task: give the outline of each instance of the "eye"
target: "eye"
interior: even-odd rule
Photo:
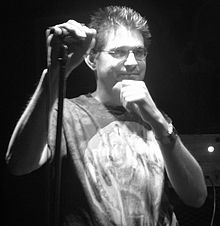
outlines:
[[[136,57],[144,57],[146,54],[146,50],[143,48],[138,48],[134,50],[134,53]]]
[[[118,49],[120,48],[116,49],[112,52],[114,52],[114,56],[118,58],[123,57],[127,54],[127,51],[124,49]]]

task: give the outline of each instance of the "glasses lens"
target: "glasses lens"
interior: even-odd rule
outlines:
[[[113,56],[116,58],[125,58],[127,55],[127,50],[126,50],[122,48],[118,48],[118,49],[113,50]]]
[[[133,50],[133,52],[135,56],[135,57],[137,60],[141,60],[145,58],[146,56],[146,52],[145,48],[140,48],[142,47],[138,48],[137,48]]]
[[[147,53],[145,48],[141,47],[137,47],[139,48],[134,48],[133,50],[129,50],[125,48],[118,48],[108,51],[106,49],[106,53],[107,52],[113,56],[115,58],[120,59],[122,60],[127,58],[130,52],[132,52],[134,55],[137,61],[138,60],[142,60],[146,57]]]

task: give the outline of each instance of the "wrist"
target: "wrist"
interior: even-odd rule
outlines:
[[[155,137],[157,141],[161,144],[169,145],[170,144],[174,144],[176,142],[178,135],[176,130],[172,124],[173,123],[168,123],[167,128],[162,131],[159,133],[155,133]]]

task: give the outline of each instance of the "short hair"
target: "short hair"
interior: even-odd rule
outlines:
[[[148,48],[150,44],[151,36],[148,25],[147,20],[134,10],[128,7],[124,6],[107,6],[106,8],[100,9],[93,14],[90,18],[90,22],[88,26],[92,28],[96,29],[97,33],[95,46],[92,51],[94,52],[98,52],[99,51],[103,48],[105,44],[106,38],[108,36],[108,32],[110,32],[111,28],[116,29],[120,26],[125,26],[126,28],[138,30],[142,35],[143,36],[145,48]]]

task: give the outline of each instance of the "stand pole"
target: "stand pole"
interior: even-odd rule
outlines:
[[[50,226],[59,226],[60,224],[60,196],[61,174],[62,164],[61,147],[62,135],[63,113],[63,103],[66,90],[65,78],[65,74],[66,58],[67,60],[66,53],[67,47],[62,43],[60,47],[60,56],[58,60],[59,60],[60,66],[59,77],[58,98],[58,110],[57,121],[55,150],[54,163],[52,166],[52,178],[54,183],[52,184],[55,186],[50,188],[53,189],[52,195],[51,210],[52,208],[50,219]]]

